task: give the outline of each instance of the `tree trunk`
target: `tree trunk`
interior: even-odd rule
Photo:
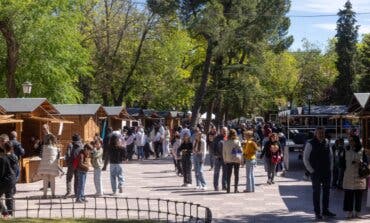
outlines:
[[[133,63],[132,64],[125,80],[122,84],[118,94],[118,98],[113,95],[114,101],[114,105],[117,106],[121,106],[125,95],[129,89],[133,87],[132,85],[129,85],[129,83],[136,70],[139,60],[141,56],[143,46],[150,28],[152,28],[153,24],[152,24],[155,18],[155,14],[152,14],[148,19],[145,27],[142,34],[139,45],[136,51]]]
[[[211,102],[212,103],[209,103],[207,111],[207,115],[205,125],[205,133],[208,133],[209,131],[212,118],[213,109],[214,109],[215,100],[213,98]]]
[[[13,98],[17,97],[17,91],[15,81],[15,74],[17,67],[19,51],[19,46],[16,39],[13,27],[12,28],[10,20],[6,19],[7,20],[1,20],[0,23],[0,30],[6,42],[7,49],[6,70],[6,84],[7,92],[9,97]]]
[[[206,53],[206,57],[203,68],[201,82],[196,92],[195,98],[192,110],[192,114],[191,125],[193,127],[195,127],[199,120],[199,114],[204,97],[206,92],[208,77],[210,69],[211,62],[213,49],[213,44],[211,40],[212,39],[208,39],[207,49]]]

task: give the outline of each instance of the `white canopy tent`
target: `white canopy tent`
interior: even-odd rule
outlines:
[[[203,114],[202,114],[200,118],[204,120],[207,118],[207,112]],[[211,118],[213,121],[216,117],[216,115],[212,113],[211,116]]]

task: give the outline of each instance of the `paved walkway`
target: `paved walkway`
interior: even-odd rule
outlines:
[[[292,154],[290,170],[285,177],[277,177],[275,185],[266,185],[266,177],[262,163],[259,163],[256,172],[256,193],[249,193],[227,194],[223,192],[214,192],[212,186],[212,180],[213,172],[208,170],[210,166],[205,166],[205,174],[208,185],[208,191],[197,191],[193,188],[184,188],[179,186],[182,184],[182,178],[175,175],[173,171],[174,168],[171,160],[150,160],[139,162],[135,161],[131,163],[124,164],[124,169],[126,181],[124,188],[124,193],[118,196],[149,198],[158,198],[182,201],[189,201],[209,207],[212,212],[214,222],[312,222],[314,219],[311,197],[311,183],[302,180],[303,172],[303,168],[301,162],[297,161],[298,154]],[[339,222],[344,221],[344,213],[341,211],[343,195],[342,191],[332,190],[330,203],[332,211],[339,215],[331,222]],[[16,197],[37,196],[41,196],[43,192],[39,191],[43,181],[27,184],[20,184],[17,186],[18,190]],[[93,173],[89,171],[87,179],[86,194],[94,194],[95,190],[93,184]],[[57,186],[56,193],[59,195],[65,195],[65,177],[57,179]],[[107,170],[103,174],[104,187],[109,195],[111,193],[109,175]],[[239,191],[243,191],[245,186],[245,170],[240,170],[240,182]],[[367,219],[359,220],[353,220],[350,222],[370,222],[370,212],[367,208],[363,208],[363,213]],[[364,195],[364,207],[365,207],[366,195]],[[72,199],[68,199],[70,205]]]

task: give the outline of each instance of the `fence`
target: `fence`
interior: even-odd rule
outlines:
[[[183,201],[176,201],[163,199],[143,198],[137,198],[104,196],[105,197],[88,197],[88,202],[84,203],[75,203],[75,198],[55,198],[43,199],[39,197],[14,198],[14,207],[13,216],[16,218],[82,218],[105,219],[122,219],[149,220],[173,222],[187,222],[208,223],[212,221],[212,214],[210,209],[201,205]],[[5,199],[0,199],[2,203]]]

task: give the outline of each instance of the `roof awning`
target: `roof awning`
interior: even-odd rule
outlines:
[[[15,115],[0,115],[0,124],[4,124],[17,123],[22,123],[23,121],[24,120],[11,118]]]
[[[31,119],[35,120],[48,122],[53,123],[61,123],[72,124],[75,122],[66,120],[63,119],[51,118],[44,117],[32,116],[28,118]]]

